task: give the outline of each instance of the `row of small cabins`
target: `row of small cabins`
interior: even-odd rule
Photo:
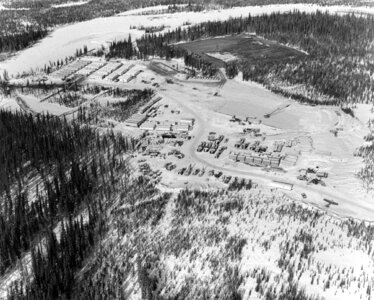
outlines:
[[[90,64],[91,64],[91,61],[87,60],[83,60],[79,59],[81,60],[77,60],[69,64],[64,66],[51,74],[53,76],[64,80]]]
[[[229,153],[229,158],[237,162],[240,162],[261,167],[268,167],[266,166],[275,167],[279,167],[280,162],[281,160],[281,156],[270,156],[272,155],[264,156],[257,156],[249,154],[233,153]]]
[[[100,80],[117,81],[128,83],[139,75],[143,70],[137,70],[130,74],[129,73],[130,70],[135,67],[135,64],[128,65],[124,65],[120,62],[116,62],[112,61],[108,62],[103,61],[96,58],[93,59],[89,58],[82,58],[75,61],[69,64],[64,66],[58,70],[52,73],[52,76],[65,80],[66,79],[74,74],[88,76],[92,75],[90,78],[94,80]]]
[[[101,61],[94,61],[83,68],[77,71],[76,74],[81,75],[88,76],[90,75],[101,68],[105,65],[105,62]]]
[[[109,62],[103,66],[97,70],[97,71],[92,74],[91,79],[96,80],[100,80],[107,77],[108,75],[113,73],[116,70],[120,68],[123,64],[118,62]]]

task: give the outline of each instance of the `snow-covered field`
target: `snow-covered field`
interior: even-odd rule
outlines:
[[[29,10],[29,8],[11,8],[3,7],[5,6],[0,3],[0,11],[3,10]]]
[[[215,53],[205,53],[210,56],[221,60],[225,62],[228,62],[237,60],[237,57],[228,52],[222,53],[218,53],[219,52]]]
[[[68,2],[63,4],[53,5],[50,7],[57,8],[67,7],[76,6],[82,5],[88,3],[89,3],[89,1],[80,1],[76,2]]]
[[[266,14],[274,12],[287,12],[296,9],[306,12],[325,11],[332,13],[351,12],[352,10],[363,11],[374,14],[374,8],[360,7],[354,8],[347,6],[325,6],[298,4],[291,4],[287,5],[276,5],[258,6],[236,7],[228,9],[203,11],[201,12],[186,12],[171,14],[143,15],[136,15],[143,10],[128,11],[113,17],[103,18],[99,18],[85,22],[63,26],[55,30],[47,37],[32,47],[20,52],[19,54],[7,61],[0,63],[0,73],[5,68],[12,75],[40,67],[44,67],[44,65],[58,60],[74,54],[76,49],[81,49],[85,44],[90,49],[96,48],[111,41],[126,38],[131,34],[133,38],[139,37],[145,32],[134,29],[130,29],[130,26],[155,26],[166,25],[171,26],[164,30],[171,30],[188,22],[195,24],[205,21],[212,20],[223,20],[233,17],[245,16],[249,14],[255,15]],[[146,10],[155,10],[155,7],[143,9]],[[166,8],[159,5],[160,10]]]
[[[4,110],[16,111],[20,109],[19,105],[16,102],[13,98],[9,98],[2,96],[0,96],[0,108]]]

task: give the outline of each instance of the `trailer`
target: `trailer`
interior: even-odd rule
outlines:
[[[272,188],[275,188],[280,189],[289,190],[289,191],[293,189],[293,184],[283,181],[273,181],[268,185]]]

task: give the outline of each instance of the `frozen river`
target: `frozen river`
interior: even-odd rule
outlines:
[[[341,6],[326,6],[295,4],[289,4],[287,5],[277,5],[257,6],[239,7],[223,10],[212,10],[200,12],[148,15],[137,15],[141,10],[128,11],[113,17],[99,18],[92,20],[60,27],[53,31],[50,35],[31,47],[22,51],[8,60],[0,63],[0,72],[5,69],[12,75],[37,68],[74,54],[77,49],[82,48],[85,44],[90,49],[96,48],[111,41],[126,38],[131,34],[133,40],[137,37],[141,36],[144,32],[129,28],[134,25],[155,26],[163,25],[168,26],[165,30],[173,29],[187,22],[194,24],[210,20],[224,20],[232,17],[247,16],[249,13],[253,15],[276,12],[286,12],[296,9],[305,12],[313,12],[317,10],[333,13],[344,13],[353,11],[374,14],[374,8]],[[160,9],[165,7],[159,6],[151,9]]]

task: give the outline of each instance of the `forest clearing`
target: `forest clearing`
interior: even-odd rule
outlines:
[[[219,53],[228,52],[238,59],[251,61],[260,59],[264,61],[284,60],[303,57],[305,54],[296,50],[258,37],[254,35],[240,35],[236,36],[219,37],[211,39],[206,39],[185,43],[177,44],[178,47],[181,47],[187,50],[200,55],[206,60],[211,62],[218,67],[225,67],[225,60],[214,59],[209,53]],[[232,57],[230,61],[234,60]]]

